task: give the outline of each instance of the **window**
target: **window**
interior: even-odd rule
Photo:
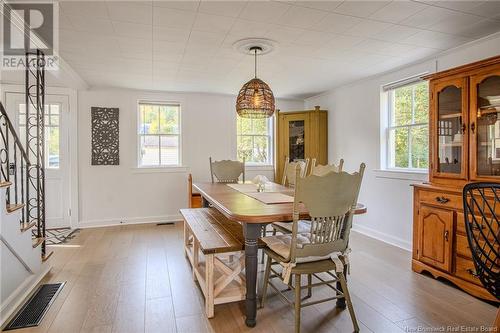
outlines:
[[[139,102],[138,142],[138,163],[139,167],[148,167],[179,166],[181,162],[180,139],[180,104],[148,102]]]
[[[59,169],[60,165],[60,121],[60,115],[61,104],[45,104],[45,148],[45,167],[49,169]],[[19,104],[19,131],[20,139],[24,147],[26,147],[25,143],[26,141],[26,108],[25,104]],[[30,114],[35,111],[31,108]],[[30,159],[35,157],[30,155]]]
[[[238,160],[251,164],[272,165],[272,118],[264,118],[258,119],[244,118],[237,116],[237,156]]]
[[[429,137],[428,126],[428,83],[420,81],[419,82],[386,90],[387,92],[388,112],[387,143],[387,168],[423,170],[428,169],[429,164],[428,141]]]

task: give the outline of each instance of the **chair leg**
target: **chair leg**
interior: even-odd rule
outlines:
[[[269,281],[269,275],[270,277],[272,259],[268,255],[267,259],[264,277],[263,282],[262,293],[260,306],[263,308],[266,300],[267,294],[267,289]]]
[[[300,333],[300,319],[301,309],[301,275],[299,274],[295,274],[295,304],[294,302],[295,310],[295,333]]]
[[[307,277],[307,284],[308,282],[307,289],[307,296],[308,298],[312,297],[312,274],[308,274]]]
[[[354,332],[359,332],[359,328],[355,314],[353,306],[347,286],[347,285],[344,274],[342,273],[338,273],[338,277],[340,282],[342,286],[342,290],[344,295],[351,318],[354,328]]]
[[[206,294],[205,297],[205,309],[207,317],[210,318],[214,317],[214,259],[214,254],[210,254],[205,257],[206,262],[205,281]]]

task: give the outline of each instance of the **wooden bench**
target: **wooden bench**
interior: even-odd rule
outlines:
[[[220,212],[213,208],[180,209],[180,211],[184,219],[184,249],[193,269],[193,279],[198,281],[205,298],[205,310],[208,318],[212,318],[214,314],[214,305],[238,301],[245,299],[245,278],[242,272],[244,268],[244,239],[241,225],[224,217]]]

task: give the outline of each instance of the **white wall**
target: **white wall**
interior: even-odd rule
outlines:
[[[500,54],[500,33],[482,40],[447,52],[433,59],[386,74],[362,80],[358,82],[337,88],[306,100],[306,107],[317,105],[329,110],[329,158],[331,162],[344,158],[346,170],[353,170],[359,167],[359,163],[365,162],[367,167],[360,196],[360,201],[368,205],[368,213],[355,218],[354,229],[397,245],[407,249],[411,249],[412,223],[412,189],[410,185],[416,180],[388,179],[386,174],[373,170],[380,169],[380,91],[381,85],[427,71],[432,72],[439,71],[486,58]]]
[[[167,93],[126,90],[88,90],[79,92],[78,97],[79,203],[79,227],[120,223],[179,220],[178,209],[186,206],[187,195],[186,172],[192,172],[194,180],[209,180],[209,155],[216,159],[234,159],[236,155],[236,127],[235,96],[195,93]],[[137,100],[175,101],[181,103],[181,113],[183,165],[187,168],[179,168],[165,172],[147,172],[136,168],[137,146],[136,142]],[[116,107],[120,108],[120,166],[91,166],[91,133],[90,112],[91,106]],[[277,100],[277,108],[284,110],[303,109],[303,100]],[[265,170],[247,171],[248,180],[259,173],[272,177],[272,168]]]

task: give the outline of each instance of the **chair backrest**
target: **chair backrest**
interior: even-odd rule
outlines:
[[[463,197],[465,228],[477,276],[488,291],[498,299],[500,300],[500,258],[499,254],[500,250],[500,184],[490,183],[469,183],[463,189]]]
[[[297,174],[296,170],[299,169],[299,177],[305,177],[308,169],[309,161],[309,157],[304,160],[299,160],[290,162],[289,158],[287,156],[285,163],[283,175],[282,180],[282,186],[294,187],[296,182],[296,174]]]
[[[211,177],[212,183],[216,182],[223,183],[237,183],[241,175],[243,183],[245,180],[245,166],[244,162],[227,160],[216,161],[212,161],[211,156],[209,159],[210,165]]]
[[[307,177],[297,179],[293,210],[292,238],[290,256],[289,260],[294,261],[299,257],[326,256],[333,252],[343,252],[347,249],[352,221],[352,209],[356,206],[366,164],[362,163],[358,171],[351,174],[344,172],[331,172],[323,176],[311,175]],[[305,206],[310,216],[310,231],[308,235],[308,242],[297,245],[298,223],[301,204]],[[302,233],[301,237],[306,236]]]
[[[321,165],[316,165],[316,159],[314,158],[311,163],[311,170],[310,175],[323,176],[330,172],[341,172],[343,167],[344,161],[345,160],[341,159],[340,160],[338,165],[333,164]]]

